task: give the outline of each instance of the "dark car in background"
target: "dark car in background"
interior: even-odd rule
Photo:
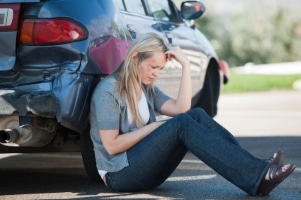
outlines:
[[[217,104],[222,84],[226,82],[225,63],[219,60],[210,43],[202,33],[194,27],[193,20],[200,17],[205,11],[204,5],[198,1],[184,1],[179,9],[172,0],[44,0],[0,0],[0,153],[6,153],[19,152],[23,153],[44,152],[81,151],[86,171],[91,179],[100,180],[96,170],[93,148],[89,134],[89,110],[90,98],[95,85],[104,77],[114,71],[122,61],[129,45],[140,33],[153,32],[161,35],[172,45],[177,45],[181,47],[191,61],[191,65],[194,94],[192,101],[192,107],[202,107],[213,118],[217,112]],[[156,83],[173,98],[176,94],[182,69],[175,63],[164,70]]]

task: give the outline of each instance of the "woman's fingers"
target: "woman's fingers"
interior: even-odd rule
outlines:
[[[172,58],[179,62],[183,67],[185,66],[189,66],[189,61],[187,57],[184,53],[179,46],[173,46],[175,47],[171,47],[166,53],[167,55],[167,59],[170,60]]]

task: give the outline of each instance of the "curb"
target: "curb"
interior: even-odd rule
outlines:
[[[301,74],[301,61],[297,61],[299,62],[292,62],[278,63],[266,64],[256,65],[252,63],[248,63],[243,66],[239,67],[235,67],[233,70],[237,73],[246,74],[257,74],[280,75],[284,75]]]

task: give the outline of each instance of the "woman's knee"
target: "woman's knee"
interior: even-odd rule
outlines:
[[[198,115],[207,116],[208,115],[204,109],[199,107],[197,107],[192,109],[187,113],[192,116],[196,115],[200,116]]]
[[[191,117],[188,113],[182,113],[178,115],[173,119],[176,119],[181,126],[186,125],[186,123],[190,123],[188,122],[193,119]]]

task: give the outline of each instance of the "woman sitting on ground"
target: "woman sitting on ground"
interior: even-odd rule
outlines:
[[[296,165],[290,164],[282,165],[283,155],[281,151],[276,153],[269,159],[265,160],[257,158],[241,147],[233,135],[209,116],[200,108],[191,109],[192,88],[190,70],[190,62],[179,47],[169,47],[162,38],[155,34],[146,34],[138,37],[131,45],[128,51],[124,62],[119,69],[100,82],[95,89],[91,104],[91,137],[93,142],[97,166],[100,175],[108,187],[117,192],[131,192],[147,190],[157,187],[165,181],[177,167],[185,155],[189,151],[226,179],[250,195],[267,195],[280,183],[294,171]],[[170,59],[174,59],[182,65],[182,76],[177,98],[173,99],[162,92],[159,88],[154,85],[154,81],[158,78],[160,72]],[[173,117],[166,121],[156,121],[156,112]]]

